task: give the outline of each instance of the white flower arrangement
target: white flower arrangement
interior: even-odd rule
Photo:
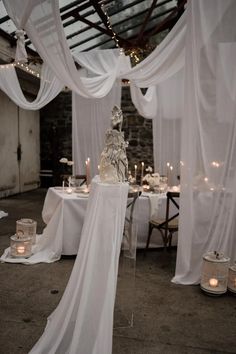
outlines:
[[[63,158],[60,159],[59,162],[65,164],[67,164],[69,166],[73,166],[74,164],[74,162],[69,160],[68,159],[63,157]]]
[[[143,182],[145,182],[151,187],[149,188],[154,188],[155,186],[159,186],[160,182],[160,177],[159,173],[155,172],[157,173],[152,173],[153,169],[150,166],[146,168],[147,173],[148,172],[143,178]]]

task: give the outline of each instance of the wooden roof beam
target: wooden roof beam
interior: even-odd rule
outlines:
[[[144,20],[138,36],[136,40],[136,45],[140,42],[142,41],[143,34],[150,18],[155,8],[156,4],[158,0],[153,0],[150,8],[149,9],[147,14]]]
[[[148,37],[146,36],[147,37],[143,40],[147,43],[150,37],[158,33],[163,30],[163,27],[175,17],[179,14],[182,8],[184,8],[185,3],[186,5],[187,0],[182,0],[179,4],[179,6],[175,7],[173,11],[160,23],[150,32],[149,31]]]

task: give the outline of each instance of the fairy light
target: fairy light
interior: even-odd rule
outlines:
[[[112,38],[114,41],[117,48],[120,48],[120,55],[121,54],[123,54],[123,49],[121,48],[120,47],[118,37],[117,39],[117,34],[115,32],[112,28],[111,21],[109,16],[105,8],[104,2],[102,0],[101,7],[101,8],[105,16],[106,16],[107,24],[108,29],[112,32]]]
[[[1,70],[5,70],[9,69],[13,67],[18,67],[26,71],[26,72],[31,74],[32,75],[37,77],[38,79],[40,76],[40,74],[36,71],[30,68],[27,64],[23,63],[21,63],[17,61],[18,62],[14,62],[9,64],[1,64],[0,67]]]

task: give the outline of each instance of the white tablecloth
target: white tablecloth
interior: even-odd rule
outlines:
[[[88,195],[75,193],[69,194],[60,187],[52,187],[48,189],[42,212],[42,216],[44,221],[47,225],[43,231],[43,234],[37,236],[37,243],[33,248],[33,255],[28,258],[10,258],[10,248],[6,249],[0,259],[3,262],[31,264],[42,262],[50,263],[59,260],[62,255],[76,255],[78,251],[88,200]],[[159,217],[165,217],[166,203],[166,197],[162,195],[143,193],[137,200],[135,205],[133,218],[137,232],[137,248],[144,248],[147,240],[149,222],[151,211],[151,203],[156,206]],[[154,229],[149,247],[163,247],[162,237],[158,231]],[[172,244],[177,244],[177,237],[174,237]],[[173,212],[173,205],[169,211]]]
[[[86,213],[78,254],[69,281],[59,305],[49,318],[46,328],[42,336],[30,352],[30,354],[111,354],[112,350],[113,315],[115,298],[119,256],[123,232],[128,190],[128,184],[109,185],[93,182]]]

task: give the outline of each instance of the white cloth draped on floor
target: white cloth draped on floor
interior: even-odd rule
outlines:
[[[112,350],[113,315],[118,267],[118,263],[123,232],[128,190],[128,184],[118,184],[110,185],[93,182],[81,238],[79,251],[67,286],[59,305],[49,317],[47,325],[42,336],[30,352],[30,354],[99,354],[103,353],[111,354]]]

